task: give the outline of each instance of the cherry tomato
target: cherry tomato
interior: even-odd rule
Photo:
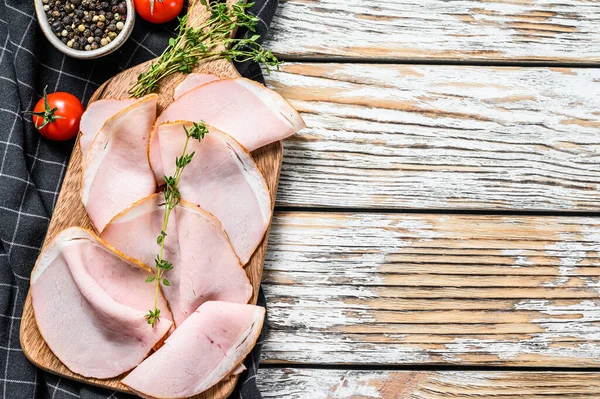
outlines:
[[[140,16],[147,21],[157,24],[161,24],[170,21],[179,15],[183,7],[183,0],[134,0],[135,9]]]
[[[78,98],[66,92],[60,92],[52,93],[48,95],[45,87],[43,98],[39,100],[32,112],[25,112],[31,114],[34,125],[41,135],[49,139],[59,141],[69,140],[77,135],[81,117],[84,111],[84,107]]]

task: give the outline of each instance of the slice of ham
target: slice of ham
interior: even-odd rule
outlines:
[[[246,366],[242,363],[240,363],[232,372],[231,374],[233,375],[237,375],[240,374],[246,370],[247,370]]]
[[[175,88],[174,95],[174,100],[176,100],[184,94],[193,89],[207,83],[221,79],[215,75],[209,74],[192,73],[187,75],[185,79]]]
[[[71,227],[61,232],[43,249],[31,277],[31,290],[33,310],[40,333],[54,354],[72,371],[85,377],[108,378],[117,376],[137,366],[166,334],[172,325],[168,308],[165,299],[160,295],[158,304],[161,310],[161,319],[153,329],[144,316],[153,306],[155,285],[144,282],[149,275],[149,270],[142,265],[114,251],[88,230],[77,227]]]
[[[172,399],[187,398],[205,391],[233,372],[250,351],[257,341],[264,319],[265,311],[263,307],[222,302],[207,302],[202,305],[178,328],[168,337],[163,347],[149,357],[121,381],[133,391],[144,398],[167,398]]]
[[[220,79],[200,86],[188,91],[166,108],[157,119],[156,127],[165,122],[183,120],[198,122],[202,120],[207,124],[229,134],[250,152],[258,148],[292,135],[299,130],[305,127],[304,122],[296,110],[280,95],[260,84],[244,78],[235,79]],[[155,144],[158,139],[154,131],[151,138],[150,157],[151,166],[160,185],[163,181],[164,172],[160,155]]]
[[[156,115],[157,95],[153,94],[143,98],[109,118],[98,133],[89,148],[82,162],[82,202],[96,230],[100,233],[106,224],[116,215],[130,206],[135,202],[154,193],[156,188],[156,183],[148,162],[147,153],[147,143]]]
[[[221,224],[215,217],[192,204],[182,201],[170,212],[165,243],[164,258],[173,264],[173,268],[164,274],[171,284],[162,288],[172,311],[177,327],[205,301],[224,301],[240,303],[247,303],[252,293],[252,287],[244,270],[237,257]],[[113,219],[105,228],[101,237],[121,251],[153,268],[155,258],[159,250],[156,239],[162,228],[165,207],[163,197],[160,192],[140,201],[130,208]]]
[[[209,132],[200,143],[192,138],[188,145],[188,153],[196,151],[192,161],[182,172],[178,187],[182,198],[201,207],[220,220],[242,264],[246,264],[265,234],[270,222],[272,210],[270,193],[263,177],[249,153],[230,136],[208,125]],[[157,129],[161,156],[165,163],[165,172],[168,177],[174,175],[176,166],[176,157],[180,157],[186,138],[184,127],[191,129],[191,122],[177,122],[160,125]]]
[[[90,103],[81,118],[80,125],[80,130],[81,134],[79,140],[80,147],[83,157],[95,137],[107,120],[118,112],[134,104],[138,99],[125,99],[121,100],[111,99],[104,99]]]

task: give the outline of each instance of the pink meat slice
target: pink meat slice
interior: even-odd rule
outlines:
[[[171,212],[167,229],[164,257],[175,266],[164,274],[172,286],[162,287],[173,314],[177,327],[205,301],[224,301],[240,303],[247,303],[252,293],[252,287],[245,272],[236,255],[227,236],[220,223],[215,217],[192,204],[182,201]],[[107,225],[102,234],[102,238],[126,254],[154,268],[154,260],[160,248],[156,240],[162,228],[165,206],[162,194],[154,194],[136,204],[116,217]]]
[[[81,133],[79,142],[82,155],[84,155],[97,134],[107,120],[118,112],[133,104],[138,100],[134,99],[125,99],[121,100],[111,99],[104,99],[90,103],[81,118],[80,125],[80,131]]]
[[[185,79],[175,88],[174,95],[174,100],[176,100],[184,94],[193,89],[207,83],[221,79],[215,75],[209,74],[192,73],[187,75]]]
[[[147,151],[148,138],[156,116],[157,95],[153,94],[139,100],[134,104],[122,110],[107,120],[90,146],[82,162],[82,201],[91,220],[96,230],[100,233],[107,223],[116,215],[130,206],[135,202],[154,193],[156,188],[156,183],[148,162]]]
[[[145,282],[150,270],[109,248],[88,230],[77,227],[71,227],[61,232],[43,249],[31,277],[31,294],[35,318],[42,336],[54,354],[72,371],[86,377],[105,378],[115,377],[137,366],[166,334],[172,325],[168,308],[165,300],[161,295],[158,302],[162,317],[153,329],[144,316],[153,307],[154,295],[154,286]]]
[[[185,93],[165,109],[158,118],[156,126],[165,122],[183,120],[198,122],[202,120],[207,124],[227,133],[249,151],[259,148],[292,135],[299,130],[305,127],[304,122],[296,110],[280,95],[260,84],[244,78],[235,79],[220,79],[200,86]],[[164,174],[162,160],[155,144],[158,139],[154,131],[151,138],[152,144],[150,150],[150,162],[158,182],[162,185]]]
[[[270,222],[272,210],[270,193],[263,176],[249,153],[230,136],[208,125],[209,132],[201,142],[192,139],[188,146],[188,152],[196,151],[192,161],[183,171],[178,187],[183,199],[199,206],[216,217],[222,224],[242,264],[246,264],[265,234]],[[168,177],[174,175],[176,166],[176,157],[180,157],[186,138],[184,127],[191,128],[191,122],[177,122],[160,125],[157,129],[161,156],[165,163],[165,172]]]
[[[121,381],[140,396],[148,398],[167,398],[172,399],[187,398],[205,391],[233,372],[250,351],[257,341],[264,319],[265,309],[257,306],[210,301],[203,304],[178,328],[167,339],[162,347],[143,362]]]

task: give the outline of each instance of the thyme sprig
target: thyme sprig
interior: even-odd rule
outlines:
[[[165,272],[172,269],[174,265],[164,258],[165,240],[167,236],[166,232],[171,212],[180,202],[180,194],[178,188],[179,180],[184,169],[193,159],[195,152],[187,153],[187,149],[189,144],[190,139],[202,140],[208,131],[203,121],[199,123],[194,123],[189,130],[184,126],[186,135],[186,139],[181,156],[176,158],[176,167],[175,174],[169,177],[163,176],[166,183],[165,188],[163,192],[165,204],[165,209],[161,231],[157,237],[156,241],[160,248],[155,260],[155,269],[152,275],[145,280],[149,283],[155,282],[155,290],[154,309],[149,311],[146,315],[148,323],[154,327],[155,323],[160,320],[160,310],[158,307],[158,301],[161,283],[167,287],[171,285],[168,279],[163,277]]]
[[[270,50],[265,49],[258,41],[260,35],[255,35],[238,39],[233,37],[237,28],[246,27],[251,32],[255,32],[259,18],[245,12],[255,3],[245,3],[241,0],[230,6],[225,3],[217,3],[209,6],[207,0],[198,0],[210,14],[209,19],[196,28],[188,25],[189,13],[178,20],[177,38],[171,38],[167,47],[158,60],[151,65],[147,71],[140,74],[136,83],[129,92],[132,97],[140,97],[155,91],[163,78],[177,72],[188,74],[200,63],[218,59],[241,62],[252,60],[264,65],[266,72],[270,74],[271,68],[278,69],[282,62],[277,59]]]

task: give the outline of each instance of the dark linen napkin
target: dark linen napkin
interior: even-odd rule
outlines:
[[[8,399],[35,398],[70,399],[74,398],[97,399],[127,398],[131,396],[102,389],[64,379],[38,369],[28,362],[21,349],[19,341],[20,319],[28,290],[30,272],[39,253],[67,166],[73,142],[59,143],[46,140],[36,132],[30,118],[22,116],[22,111],[31,110],[47,84],[49,92],[60,91],[71,92],[85,103],[100,84],[118,72],[159,55],[166,46],[176,24],[152,25],[138,18],[133,32],[127,43],[116,52],[99,60],[85,61],[69,58],[53,48],[42,34],[35,17],[33,0],[0,0],[0,398]],[[258,344],[246,361],[247,371],[243,373],[232,397],[246,399],[261,398],[254,382],[264,330]],[[260,17],[258,34],[266,33],[277,5],[277,0],[257,0],[249,12]],[[261,81],[262,77],[259,67],[250,63],[237,66],[244,76]],[[258,304],[265,305],[262,293]]]

